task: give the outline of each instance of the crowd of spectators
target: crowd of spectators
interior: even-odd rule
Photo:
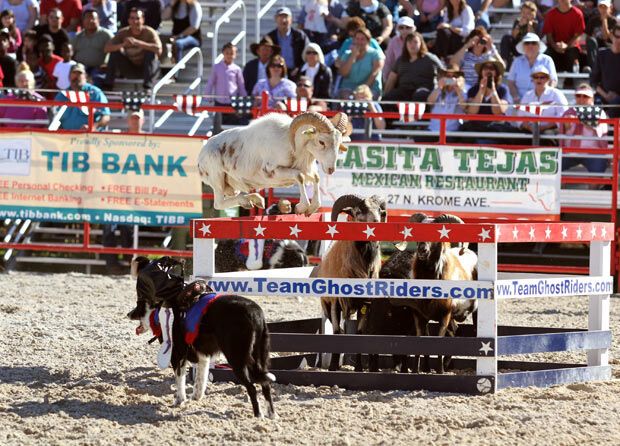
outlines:
[[[145,92],[151,89],[160,74],[160,61],[166,44],[172,51],[172,62],[180,60],[188,49],[201,46],[202,40],[201,34],[202,8],[197,0],[0,0],[0,87],[16,88],[16,75],[22,72],[31,73],[34,80],[34,88],[46,98],[51,99],[64,91],[73,89],[72,78],[73,68],[79,65],[88,81],[76,88],[89,93],[92,86],[100,91],[94,95],[105,98],[104,90],[114,90],[115,80],[119,77],[141,80]],[[163,20],[171,20],[172,31],[169,35],[161,34],[160,26]],[[3,112],[3,118],[11,120],[11,113]],[[68,107],[76,110],[81,111],[81,107]]]
[[[269,94],[269,107],[286,109],[288,99],[305,98],[314,110],[339,107],[339,101],[368,96],[371,108],[393,111],[399,101],[428,102],[428,109],[444,113],[487,114],[497,116],[497,121],[449,121],[449,130],[556,133],[565,130],[555,124],[534,129],[531,124],[507,123],[500,116],[523,113],[517,106],[530,104],[544,106],[543,116],[563,116],[569,105],[558,85],[559,72],[589,73],[594,104],[608,105],[607,116],[620,117],[620,47],[620,33],[615,6],[608,0],[528,0],[520,3],[520,14],[496,46],[490,32],[489,8],[507,6],[506,0],[304,0],[297,18],[288,7],[278,7],[273,17],[273,29],[249,47],[255,57],[243,66],[236,65],[237,48],[229,42],[222,47],[223,61],[214,65],[203,92],[217,105],[230,105],[232,96]],[[171,53],[174,60],[180,60],[188,49],[201,46],[202,9],[198,0],[0,0],[0,85],[15,88],[18,75],[46,98],[65,97],[64,91],[76,89],[104,99],[105,91],[114,89],[117,77],[140,79],[145,92],[152,88],[160,73],[162,60]],[[235,115],[224,116],[224,124],[237,125],[247,122]],[[162,21],[171,20],[172,33],[168,36],[161,34]],[[61,122],[61,127],[81,128],[83,124],[73,119]],[[99,110],[97,123],[105,122],[105,110]],[[574,86],[570,77],[564,81],[564,88]],[[377,124],[389,128],[395,123],[382,121]],[[432,121],[429,128],[437,130],[438,122]],[[69,107],[79,113],[81,107]]]

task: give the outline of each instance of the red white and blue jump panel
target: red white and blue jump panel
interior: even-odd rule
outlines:
[[[531,223],[495,224],[497,242],[573,242],[608,241],[614,240],[614,224],[602,222],[585,222],[563,223]]]
[[[324,222],[315,217],[310,219],[300,216],[287,216],[290,218],[259,217],[235,219],[230,218],[200,219],[192,220],[192,233],[194,238],[251,239],[333,240],[382,241],[470,242],[484,243],[505,242],[581,242],[613,240],[614,234],[613,223],[565,223],[459,224],[412,223],[402,222],[392,223]]]

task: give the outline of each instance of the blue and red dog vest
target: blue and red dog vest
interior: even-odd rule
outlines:
[[[198,301],[192,305],[186,313],[185,318],[185,342],[191,345],[198,336],[200,323],[202,318],[207,311],[210,304],[214,302],[218,298],[222,296],[215,293],[201,295]]]

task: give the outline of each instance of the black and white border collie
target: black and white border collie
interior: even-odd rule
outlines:
[[[184,287],[182,277],[172,272],[178,263],[167,256],[151,262],[144,257],[137,257],[132,263],[132,271],[137,277],[137,305],[128,315],[129,319],[141,321],[135,334],[141,334],[153,328],[154,313],[162,308],[171,309],[174,315],[171,338],[172,344],[171,364],[174,370],[176,382],[175,406],[186,402],[186,379],[188,362],[197,364],[192,400],[200,400],[204,394],[207,386],[210,357],[217,352],[223,353],[239,382],[245,386],[251,400],[254,416],[262,416],[254,384],[260,384],[264,397],[268,404],[268,417],[277,418],[273,404],[270,385],[276,379],[268,370],[270,348],[269,333],[262,309],[253,301],[239,295],[219,295],[209,302],[207,310],[201,318],[193,340],[188,344],[186,337],[185,315],[189,305],[211,291],[205,281],[196,281]],[[161,342],[163,336],[155,331],[159,336]]]

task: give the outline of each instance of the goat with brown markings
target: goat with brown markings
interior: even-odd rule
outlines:
[[[354,241],[338,240],[333,243],[318,267],[314,270],[312,275],[316,277],[335,278],[378,278],[381,265],[381,256],[380,243],[376,241]],[[356,195],[346,195],[338,198],[332,207],[331,220],[335,222],[341,212],[347,213],[355,222],[374,223],[385,222],[387,215],[385,199],[374,195],[368,198],[363,198]],[[334,335],[342,333],[341,324],[342,319],[349,320],[355,312],[360,320],[360,311],[364,303],[362,299],[334,297],[321,297],[321,304],[324,317],[332,323]],[[334,353],[328,370],[335,370],[339,368],[340,354]],[[361,356],[357,355],[359,359],[356,363],[356,370],[361,369]]]
[[[419,242],[412,263],[412,275],[414,279],[427,280],[475,280],[477,258],[476,254],[465,246],[453,248],[449,242]],[[428,322],[432,320],[439,322],[439,329],[438,336],[442,337],[446,335],[454,336],[457,328],[457,321],[463,321],[467,315],[475,310],[476,301],[456,302],[451,299],[391,299],[393,304],[413,307],[415,314],[416,336],[429,335]],[[432,223],[464,223],[458,216],[443,214],[432,220]],[[439,373],[443,373],[445,368],[443,358],[440,357]],[[419,370],[419,358],[416,358],[415,370]],[[425,369],[428,369],[428,359]],[[428,221],[426,218],[419,221]],[[453,317],[458,313],[458,318]]]

